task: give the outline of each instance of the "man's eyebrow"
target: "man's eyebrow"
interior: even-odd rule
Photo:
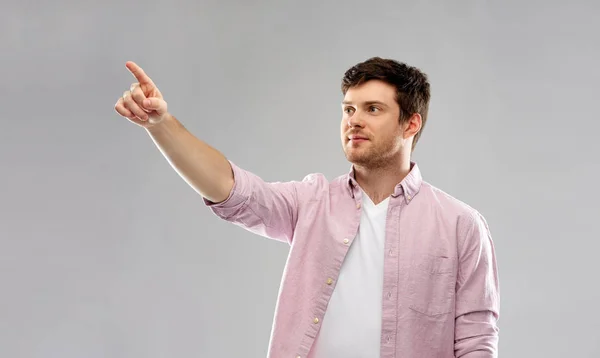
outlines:
[[[361,104],[366,105],[371,105],[375,104],[380,105],[387,107],[389,106],[383,102],[375,100],[370,100],[372,101],[366,101]],[[342,105],[355,104],[353,103],[355,102],[351,101],[344,100],[343,102],[342,100]]]

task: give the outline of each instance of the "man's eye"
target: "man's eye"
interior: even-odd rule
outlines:
[[[347,113],[349,113],[354,110],[353,109],[352,107],[347,107],[343,110]]]
[[[379,110],[380,109],[374,106],[372,106],[369,108],[370,110],[371,111]]]

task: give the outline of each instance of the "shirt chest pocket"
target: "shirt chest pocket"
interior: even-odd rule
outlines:
[[[452,312],[454,308],[455,282],[455,260],[450,258],[425,254],[421,254],[414,257],[409,268],[408,286],[409,306],[412,310],[429,316],[433,316],[445,314]]]

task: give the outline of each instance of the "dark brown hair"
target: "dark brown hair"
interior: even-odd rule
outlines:
[[[374,57],[357,64],[346,71],[343,77],[341,85],[342,93],[345,95],[348,89],[352,87],[358,86],[370,80],[381,80],[395,87],[396,89],[396,99],[400,109],[400,123],[406,121],[415,113],[419,113],[422,118],[422,126],[420,131],[414,137],[412,148],[414,150],[417,142],[420,137],[426,122],[430,98],[430,86],[427,75],[417,68],[408,65],[391,59],[385,59],[378,57]]]

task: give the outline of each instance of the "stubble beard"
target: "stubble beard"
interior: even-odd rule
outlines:
[[[385,146],[376,146],[371,143],[371,148],[360,148],[359,150],[351,149],[345,151],[346,159],[352,164],[371,170],[383,169],[391,164],[394,142],[385,143]]]

